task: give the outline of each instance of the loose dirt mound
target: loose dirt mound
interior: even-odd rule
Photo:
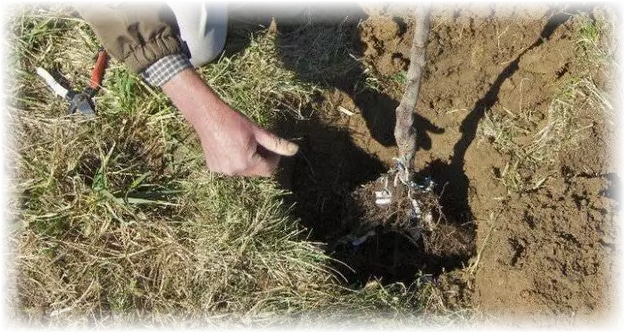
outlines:
[[[434,8],[432,27],[427,48],[427,65],[417,110],[418,151],[415,164],[419,178],[430,177],[437,183],[442,212],[453,225],[474,230],[459,238],[466,250],[456,256],[440,256],[429,273],[439,275],[439,285],[453,295],[461,284],[467,297],[447,297],[449,308],[469,300],[472,307],[497,315],[513,315],[535,319],[556,315],[575,319],[602,314],[613,305],[609,291],[614,287],[616,239],[614,228],[617,204],[613,194],[619,180],[607,157],[613,128],[607,113],[592,101],[592,87],[583,88],[586,77],[606,91],[610,78],[600,71],[601,64],[584,60],[587,56],[580,47],[584,35],[582,17],[594,23],[607,21],[605,8],[564,8],[483,5],[459,8]],[[298,213],[319,239],[332,243],[349,233],[345,205],[349,206],[349,194],[389,169],[396,153],[392,136],[393,113],[403,89],[402,72],[407,68],[412,30],[411,13],[403,8],[384,6],[366,9],[361,24],[341,28],[367,67],[355,67],[328,81],[330,86],[315,109],[314,119],[324,125],[300,129],[292,135],[305,138],[301,156],[295,163],[293,185]],[[337,257],[356,266],[355,280],[381,276],[387,281],[410,280],[424,266],[423,245],[415,245],[383,232],[375,241],[395,248],[372,254],[372,246],[357,255],[346,250]],[[363,79],[372,72],[379,80]],[[456,278],[461,270],[470,273]],[[566,107],[575,104],[574,113]],[[419,256],[398,255],[413,252]],[[354,112],[350,117],[343,110]]]

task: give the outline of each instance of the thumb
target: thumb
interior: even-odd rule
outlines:
[[[280,137],[266,130],[261,128],[257,128],[255,133],[255,137],[258,144],[259,144],[268,150],[277,154],[285,156],[292,156],[296,154],[299,148],[298,145]]]

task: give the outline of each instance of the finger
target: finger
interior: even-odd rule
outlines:
[[[257,153],[254,154],[253,159],[252,165],[246,171],[244,175],[249,176],[260,176],[267,177],[271,176],[277,167],[279,163],[280,159],[280,155],[267,150],[259,145]]]
[[[265,148],[270,151],[280,155],[287,156],[292,156],[296,154],[299,148],[298,145],[280,137],[266,130],[261,128],[257,128],[255,133],[255,137],[258,143]]]

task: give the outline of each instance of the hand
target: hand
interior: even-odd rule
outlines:
[[[228,175],[255,176],[270,176],[277,166],[281,156],[292,156],[299,150],[297,145],[279,137],[255,124],[242,114],[232,109],[224,102],[210,89],[193,69],[186,69],[175,76],[162,86],[163,90],[194,128],[200,139],[203,149],[207,166],[210,170]]]
[[[206,118],[195,126],[203,148],[207,166],[211,170],[229,175],[256,176],[270,176],[277,166],[281,156],[293,156],[299,148],[295,144],[280,138],[268,131],[255,125],[245,116],[227,107],[214,118]]]

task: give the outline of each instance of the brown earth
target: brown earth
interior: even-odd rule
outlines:
[[[614,131],[605,115],[586,104],[575,118],[580,129],[577,144],[548,154],[553,163],[519,171],[518,183],[533,185],[539,173],[549,175],[538,184],[511,191],[502,179],[515,154],[497,149],[492,139],[479,134],[478,128],[486,115],[522,119],[522,129],[510,135],[517,145],[527,145],[548,121],[551,102],[564,84],[586,69],[579,59],[578,28],[573,14],[584,14],[594,19],[605,19],[606,7],[569,8],[480,5],[458,7],[433,8],[431,29],[427,49],[427,63],[417,109],[418,150],[415,165],[420,180],[430,177],[435,181],[443,212],[453,226],[471,229],[462,254],[444,254],[424,264],[418,250],[404,237],[383,232],[357,249],[338,249],[332,246],[353,229],[344,223],[353,193],[392,167],[396,150],[393,137],[394,112],[404,88],[401,73],[407,69],[412,31],[410,11],[396,6],[369,6],[351,16],[352,21],[342,21],[338,31],[335,24],[279,29],[282,43],[309,54],[316,51],[311,41],[326,32],[350,46],[347,51],[334,49],[329,61],[343,61],[343,68],[306,77],[326,89],[311,110],[310,120],[286,124],[282,132],[301,141],[301,154],[293,162],[290,182],[297,213],[315,238],[328,243],[336,256],[357,270],[346,276],[350,284],[361,285],[373,277],[386,282],[414,280],[418,272],[434,276],[449,308],[469,306],[492,315],[532,321],[564,318],[569,324],[599,318],[614,309],[616,284],[616,214],[618,206],[613,193],[620,183],[610,159],[609,145]],[[284,52],[283,61],[297,70],[302,65],[297,54]],[[605,90],[611,80],[589,66],[592,74]],[[367,72],[381,78],[378,82],[366,81]]]

